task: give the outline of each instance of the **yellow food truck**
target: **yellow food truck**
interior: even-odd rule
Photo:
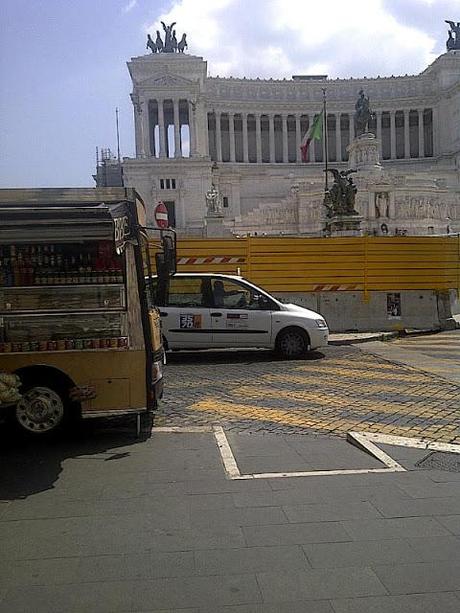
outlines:
[[[144,203],[134,190],[125,188],[97,189],[0,189],[0,411],[10,413],[24,430],[34,434],[44,434],[57,430],[76,417],[112,416],[132,413],[137,415],[138,429],[141,413],[153,410],[162,394],[164,357],[159,314],[153,302],[149,284],[148,242],[153,233],[146,228]],[[155,232],[163,274],[169,275],[175,268],[175,238],[166,231]]]

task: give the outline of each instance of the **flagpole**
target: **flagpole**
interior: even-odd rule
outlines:
[[[326,88],[322,88],[323,96],[323,132],[324,136],[323,141],[323,154],[325,162],[325,191],[328,191],[328,144],[327,121],[326,98]]]

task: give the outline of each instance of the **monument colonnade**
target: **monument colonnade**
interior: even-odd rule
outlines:
[[[300,144],[304,135],[310,128],[318,113],[243,110],[239,111],[219,110],[214,108],[207,112],[207,150],[198,152],[210,156],[215,162],[272,163],[301,162]],[[196,121],[195,102],[185,97],[168,97],[145,98],[136,105],[136,148],[139,157],[173,158],[192,157],[197,154]],[[433,111],[423,107],[387,110],[376,108],[371,128],[379,140],[380,156],[384,159],[406,159],[430,157],[434,155],[433,128]],[[353,112],[327,112],[327,124],[330,160],[340,162],[347,160],[346,146],[355,138]],[[322,161],[321,146],[311,144],[307,156],[310,162]]]
[[[172,98],[170,96],[151,98],[145,97],[135,105],[135,133],[137,157],[178,158],[196,155],[196,128],[194,119],[195,113],[194,102],[186,97],[180,96]]]

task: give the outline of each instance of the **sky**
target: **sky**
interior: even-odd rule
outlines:
[[[129,58],[145,54],[146,35],[161,29],[160,20],[170,23],[175,20],[178,36],[186,31],[190,54],[203,56],[208,62],[208,75],[256,78],[289,78],[294,74],[327,74],[331,78],[387,76],[419,73],[444,51],[447,34],[445,19],[460,21],[460,0],[328,0],[327,4],[313,0],[3,0],[0,45],[0,187],[19,187],[94,186],[96,147],[116,149],[115,108],[119,109],[121,155],[128,157],[134,156],[134,131],[132,105],[130,99],[131,83],[126,65]]]

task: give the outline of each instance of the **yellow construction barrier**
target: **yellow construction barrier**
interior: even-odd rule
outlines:
[[[178,272],[219,272],[229,274],[240,274],[271,292],[363,291],[365,296],[371,291],[438,290],[460,289],[460,235],[449,237],[379,237],[329,238],[287,237],[248,237],[236,239],[182,239],[178,241]]]

